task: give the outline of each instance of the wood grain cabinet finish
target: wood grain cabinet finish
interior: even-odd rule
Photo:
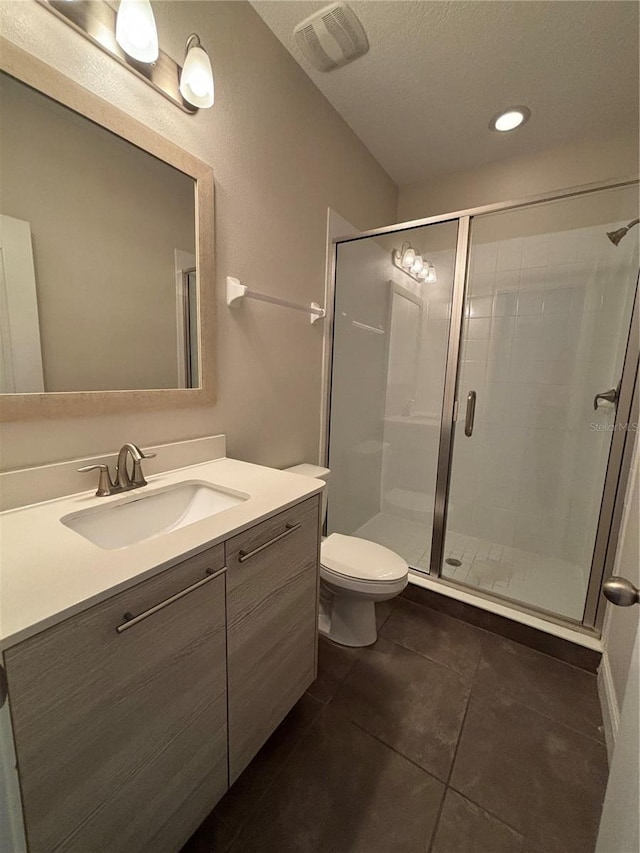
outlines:
[[[225,580],[223,547],[218,545],[6,651],[5,658],[29,852],[114,853],[140,851],[175,853],[225,792],[228,781],[227,752],[225,638]],[[115,629],[125,621],[125,612],[137,616],[153,608],[151,613],[120,633]],[[183,596],[177,594],[191,586],[195,587]]]
[[[315,496],[225,542],[227,571],[227,636],[229,708],[229,767],[230,783],[234,782],[276,727],[316,677],[319,547],[319,497]]]

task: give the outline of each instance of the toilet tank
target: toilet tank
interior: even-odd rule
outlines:
[[[322,494],[322,516],[321,525],[323,525],[326,518],[328,490],[328,485],[331,473],[330,469],[316,465],[304,463],[289,468],[283,469],[287,472],[322,480],[327,484]]]

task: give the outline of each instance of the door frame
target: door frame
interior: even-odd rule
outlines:
[[[468,591],[467,587],[451,579],[441,577],[453,447],[453,434],[459,406],[458,395],[459,361],[467,280],[471,219],[484,214],[501,212],[603,191],[640,185],[640,178],[632,178],[592,183],[518,200],[495,203],[331,238],[328,248],[331,265],[330,289],[335,302],[338,245],[450,221],[458,221],[455,267],[438,455],[430,569],[429,578],[442,585]],[[542,610],[484,590],[474,589],[473,594],[492,601],[502,601],[515,610],[592,635],[599,636],[605,609],[599,605],[601,586],[612,570],[624,496],[632,455],[624,449],[634,441],[627,441],[630,429],[614,429],[607,468],[583,618],[577,621]],[[634,392],[640,357],[640,338],[639,299],[637,291],[621,382],[616,424],[630,423],[638,419],[638,395]],[[326,413],[326,428],[320,463],[328,465],[330,436],[331,384],[330,378],[323,390],[322,410]],[[326,368],[328,377],[332,377],[334,323],[327,318],[327,334],[331,340],[330,354]]]

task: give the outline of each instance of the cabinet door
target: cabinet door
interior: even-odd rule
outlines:
[[[176,851],[227,789],[226,675],[225,658],[225,583],[222,545],[167,570],[8,650],[5,658],[29,852],[120,853]]]
[[[316,496],[237,536],[226,543],[227,581],[227,623],[229,714],[229,758],[230,784],[237,778],[268,737],[316,677],[319,544],[319,498]]]

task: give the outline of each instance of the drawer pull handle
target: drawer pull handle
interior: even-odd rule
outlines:
[[[267,548],[286,537],[297,530],[302,526],[302,522],[294,524],[292,523],[287,523],[284,531],[258,547],[248,552],[243,550],[239,550],[239,562],[241,563],[260,553]]]
[[[136,616],[129,612],[124,614],[125,621],[116,627],[116,632],[121,633],[137,624],[148,617],[183,597],[224,573],[227,570],[224,568],[219,570],[209,569],[206,570],[207,574],[205,577]]]

